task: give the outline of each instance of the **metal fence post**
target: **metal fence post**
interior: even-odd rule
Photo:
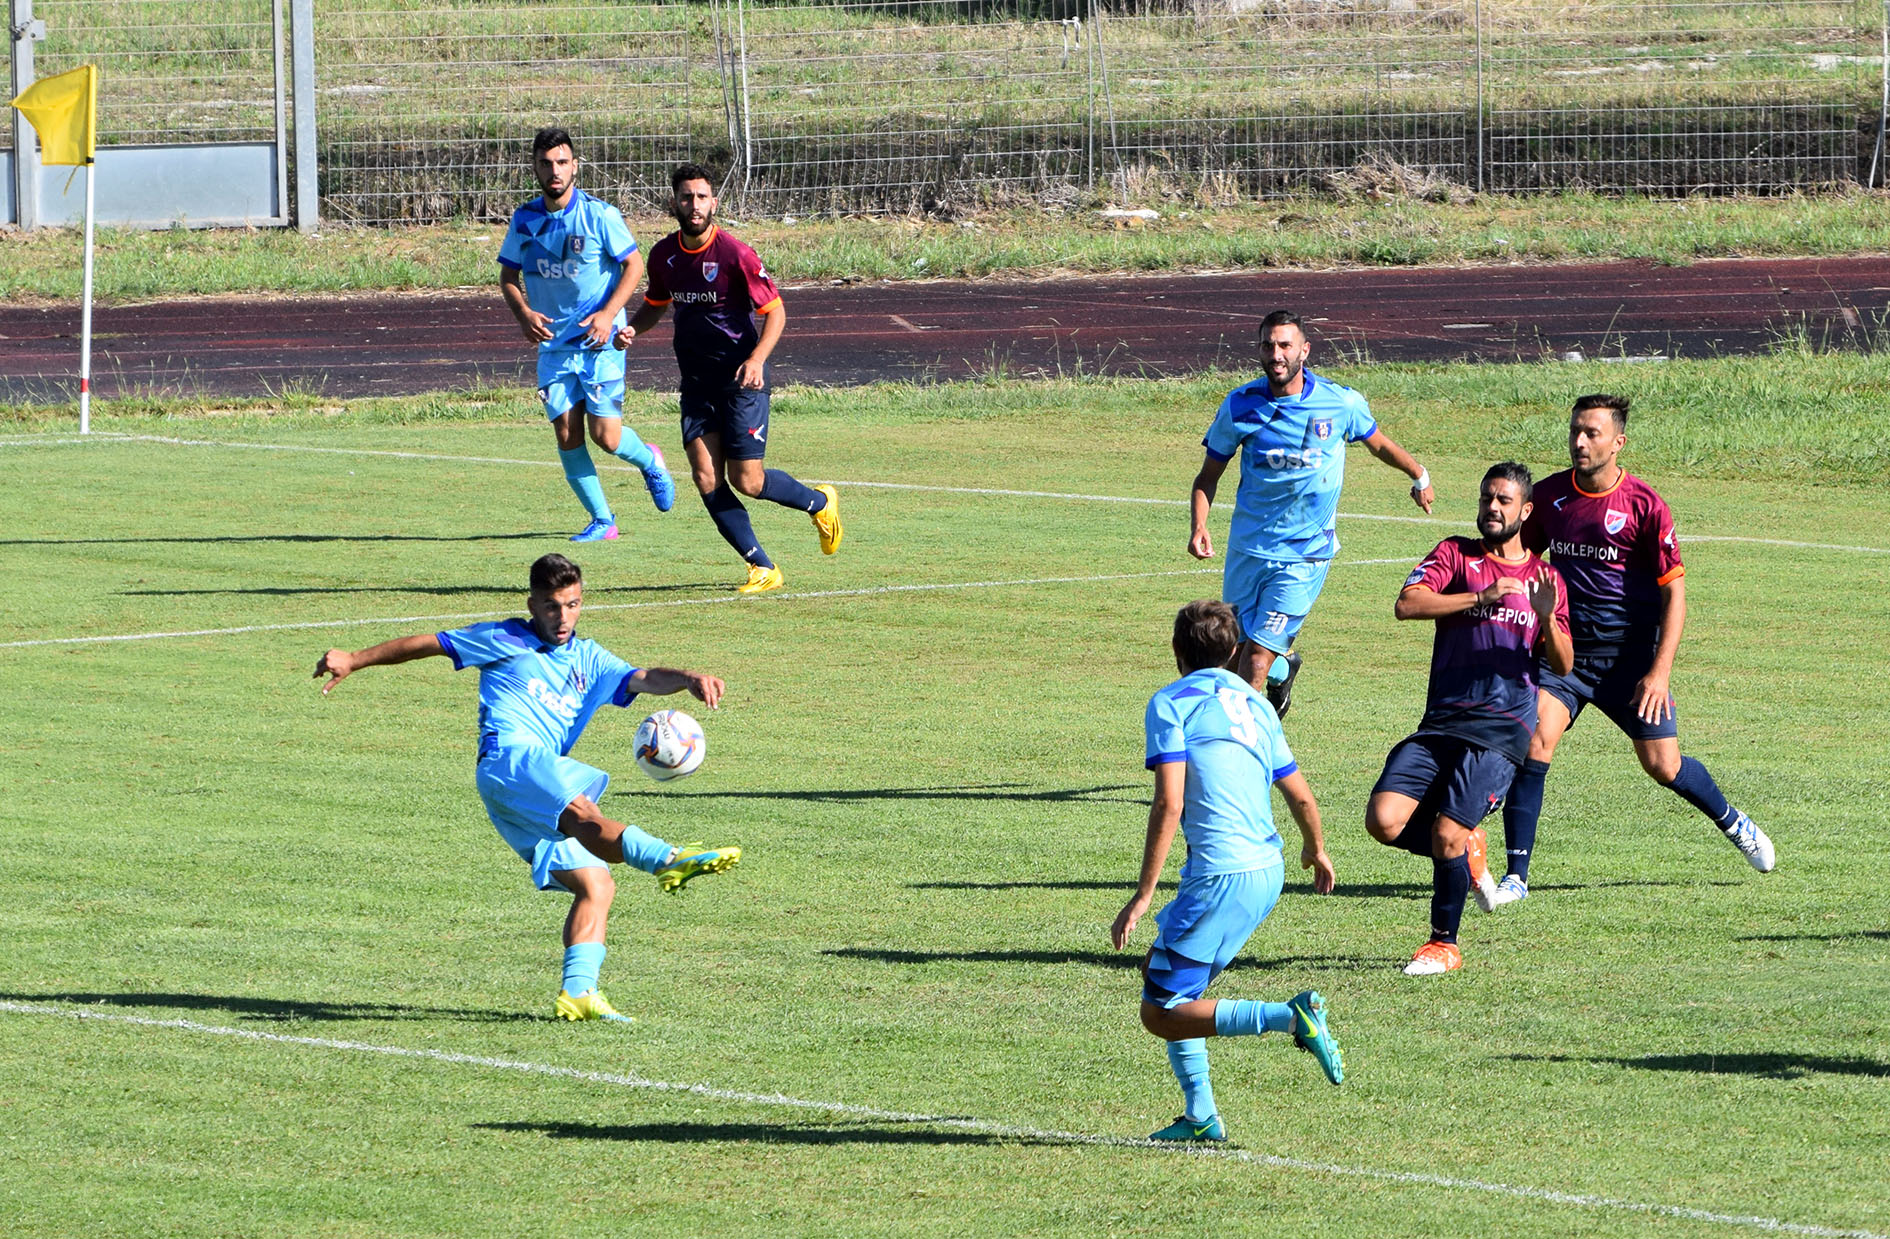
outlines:
[[[319,226],[319,171],[316,142],[315,73],[314,48],[314,0],[291,0],[291,28],[293,75],[294,168],[296,185],[294,214],[297,230],[305,234],[316,232]]]
[[[1484,192],[1486,187],[1485,163],[1486,129],[1486,107],[1484,77],[1485,60],[1484,43],[1484,30],[1481,14],[1481,0],[1475,0],[1474,17],[1476,28],[1476,115],[1475,126],[1476,158],[1475,181],[1477,193]]]
[[[14,130],[14,187],[19,227],[29,230],[38,227],[39,188],[41,167],[36,133],[20,113],[14,110],[12,119]],[[44,37],[44,23],[33,18],[31,0],[11,0],[9,24],[11,55],[12,97],[25,90],[36,81],[33,44]]]
[[[1870,167],[1866,176],[1866,186],[1880,188],[1885,184],[1884,164],[1886,136],[1886,124],[1890,122],[1890,0],[1885,0],[1880,45],[1881,88],[1878,133]]]

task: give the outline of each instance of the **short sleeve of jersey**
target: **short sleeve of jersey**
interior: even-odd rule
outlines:
[[[1544,569],[1553,576],[1557,589],[1557,601],[1553,613],[1554,624],[1564,633],[1570,633],[1570,620],[1569,597],[1566,583],[1558,572],[1552,566],[1544,565]]]
[[[1289,776],[1297,771],[1297,762],[1290,750],[1283,732],[1276,724],[1270,728],[1263,728],[1263,732],[1269,741],[1271,749],[1270,766],[1271,781],[1276,782]]]
[[[515,211],[497,257],[499,264],[513,270],[522,270],[524,263],[524,237],[518,226],[518,215]]]
[[[1366,399],[1357,392],[1348,391],[1346,404],[1347,412],[1347,422],[1343,436],[1347,441],[1356,442],[1370,437],[1376,431],[1377,426]]]
[[[1441,593],[1458,575],[1462,560],[1461,552],[1454,541],[1447,539],[1439,544],[1413,568],[1404,583],[1404,589],[1422,586],[1436,593]],[[1565,594],[1562,608],[1566,610]]]
[[[645,300],[646,304],[667,306],[672,302],[672,295],[665,282],[663,272],[663,263],[659,261],[660,251],[666,242],[660,242],[652,249],[647,268],[647,281]]]
[[[601,213],[603,224],[603,237],[605,250],[615,262],[622,263],[639,247],[620,211],[613,206],[607,206]]]
[[[1656,567],[1657,584],[1664,586],[1685,573],[1678,547],[1674,520],[1670,509],[1664,500],[1650,493],[1651,503],[1647,521],[1642,530],[1642,538],[1655,544],[1646,549],[1650,560]]]
[[[437,638],[457,670],[473,667],[481,667],[502,661],[533,648],[518,632],[513,623],[501,621],[476,624],[462,629],[439,632]]]
[[[1207,452],[1217,460],[1224,462],[1231,459],[1239,448],[1244,436],[1235,424],[1232,408],[1232,393],[1221,404],[1203,439],[1203,445]]]
[[[1150,701],[1145,714],[1145,767],[1151,769],[1162,764],[1185,760],[1187,748],[1182,717],[1177,702],[1165,692],[1154,696]]]
[[[626,680],[637,670],[620,658],[599,646],[591,645],[591,656],[588,676],[609,703],[621,707],[629,705],[637,695],[629,691]]]
[[[782,300],[778,288],[766,271],[759,257],[751,248],[743,246],[739,261],[749,297],[756,314],[764,314],[775,308]]]

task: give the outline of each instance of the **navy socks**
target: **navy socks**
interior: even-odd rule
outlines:
[[[1504,806],[1503,819],[1507,873],[1526,883],[1531,859],[1535,845],[1549,764],[1531,759],[1525,761],[1513,780]]]

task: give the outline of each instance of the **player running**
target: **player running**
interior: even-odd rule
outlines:
[[[1425,712],[1416,731],[1392,749],[1367,804],[1366,828],[1377,841],[1429,858],[1434,871],[1430,937],[1404,969],[1407,976],[1436,975],[1462,967],[1457,938],[1465,902],[1474,886],[1486,911],[1496,886],[1486,867],[1486,839],[1479,822],[1499,804],[1526,753],[1536,721],[1537,656],[1562,675],[1573,666],[1568,603],[1555,570],[1524,548],[1520,534],[1531,511],[1531,474],[1521,463],[1505,462],[1490,467],[1482,481],[1477,521],[1479,538],[1451,537],[1438,544],[1407,577],[1394,608],[1398,620],[1430,619],[1436,623]]]
[[[1521,535],[1529,548],[1547,552],[1567,583],[1576,654],[1573,671],[1543,676],[1539,700],[1539,722],[1503,814],[1507,871],[1494,896],[1498,906],[1525,899],[1548,769],[1561,737],[1591,702],[1629,737],[1645,773],[1705,814],[1761,874],[1775,869],[1774,845],[1746,814],[1731,806],[1702,762],[1681,754],[1670,679],[1686,616],[1684,572],[1670,509],[1651,487],[1619,466],[1630,405],[1628,398],[1592,393],[1574,401],[1568,443],[1573,468],[1544,479],[1537,488],[1537,504]]]
[[[552,425],[566,478],[591,520],[571,541],[591,542],[618,538],[616,522],[585,443],[585,430],[598,445],[639,470],[659,512],[673,508],[674,487],[661,452],[622,424],[625,358],[610,344],[643,271],[643,258],[619,210],[576,188],[577,161],[569,134],[561,128],[544,128],[533,139],[533,173],[544,193],[515,211],[498,256],[501,292],[527,339],[538,346],[537,375],[539,394]]]
[[[615,338],[620,349],[656,324],[670,305],[677,307],[673,346],[679,363],[682,434],[696,487],[720,534],[750,567],[739,593],[754,594],[782,588],[784,575],[758,543],[748,512],[735,492],[810,513],[824,554],[836,553],[844,536],[834,486],[807,487],[783,470],[763,468],[771,412],[769,359],[784,330],[786,318],[781,295],[753,250],[716,225],[717,198],[709,172],[687,163],[673,172],[671,210],[680,230],[652,246],[645,302]]]
[[[553,1013],[566,1020],[631,1021],[616,1011],[598,988],[607,918],[616,888],[607,865],[621,862],[655,875],[660,890],[673,893],[697,876],[723,872],[740,860],[741,848],[675,847],[636,828],[604,816],[598,806],[610,775],[567,756],[596,710],[607,703],[624,708],[641,693],[669,694],[685,690],[714,709],[725,689],[722,680],[702,673],[654,667],[634,668],[575,632],[582,603],[582,576],[577,564],[553,553],[531,564],[528,618],[397,638],[354,653],[331,648],[317,663],[314,676],[331,676],[323,694],[358,669],[444,655],[458,668],[479,667],[480,733],[475,784],[498,834],[528,863],[536,889],[569,891],[575,898],[564,928],[563,976]]]
[[[1335,872],[1324,848],[1318,806],[1287,745],[1274,710],[1257,691],[1225,668],[1239,640],[1238,621],[1227,603],[1204,600],[1188,604],[1176,615],[1171,646],[1182,678],[1156,692],[1145,711],[1146,766],[1154,772],[1155,784],[1138,887],[1113,923],[1112,942],[1122,950],[1153,899],[1177,827],[1186,836],[1187,852],[1176,897],[1156,914],[1157,934],[1146,958],[1140,1015],[1145,1029],[1168,1043],[1168,1058],[1184,1095],[1184,1114],[1149,1138],[1159,1141],[1220,1141],[1226,1138],[1211,1086],[1205,1037],[1285,1033],[1315,1057],[1333,1085],[1344,1079],[1342,1055],[1327,1026],[1324,998],[1308,989],[1286,1003],[1204,999],[1204,992],[1274,907],[1283,886],[1282,843],[1273,823],[1270,787],[1278,785],[1300,830],[1302,867],[1312,869],[1315,892],[1331,893]]]
[[[1233,669],[1257,689],[1263,689],[1281,717],[1290,709],[1292,687],[1303,660],[1291,647],[1321,590],[1338,545],[1334,520],[1343,481],[1346,442],[1359,441],[1378,459],[1412,477],[1412,500],[1428,514],[1434,498],[1428,472],[1378,428],[1362,395],[1303,368],[1310,349],[1299,315],[1279,309],[1263,319],[1260,332],[1264,377],[1229,392],[1204,437],[1205,458],[1191,490],[1192,530],[1187,551],[1199,560],[1214,555],[1207,522],[1220,478],[1237,449],[1243,452],[1221,596],[1238,614],[1242,639]]]

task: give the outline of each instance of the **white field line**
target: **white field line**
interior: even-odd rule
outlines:
[[[369,449],[193,439],[103,432],[79,438],[28,438],[0,439],[0,447],[140,442],[171,445],[396,458],[401,459],[548,468],[559,466],[546,459],[523,459]],[[910,483],[814,478],[839,486],[951,494],[1050,499],[1065,501],[1164,506],[1187,506],[1188,500],[1013,489],[939,486]],[[1890,547],[1838,544],[1732,535],[1687,534],[1685,541],[1734,543],[1867,554],[1890,554]],[[1340,519],[1421,524],[1455,525],[1462,523],[1434,516],[1390,515],[1339,512]],[[599,467],[634,473],[629,467],[605,463]],[[1229,510],[1233,505],[1218,502],[1216,509]]]
[[[0,1012],[171,1030],[273,1044],[373,1055],[565,1079],[587,1084],[683,1094],[726,1103],[798,1110],[845,1118],[924,1125],[1008,1139],[1133,1150],[1224,1160],[1298,1172],[1495,1195],[1603,1211],[1636,1213],[1826,1239],[1890,1239],[1876,1232],[1790,1222],[1770,1217],[1736,1214],[1480,1180],[1339,1164],[1203,1145],[1179,1146],[1142,1139],[1026,1127],[972,1118],[913,1113],[845,1103],[721,1088],[705,1084],[658,1081],[628,1074],[598,1072],[521,1060],[326,1038],[294,1036],[252,1029],[0,1000]]]

